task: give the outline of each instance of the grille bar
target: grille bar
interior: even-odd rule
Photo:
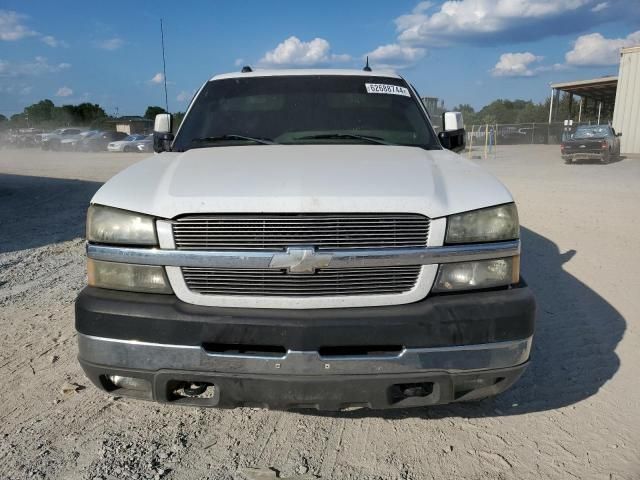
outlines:
[[[400,266],[402,267],[380,268],[320,269],[313,274],[296,274],[288,273],[284,270],[203,268],[183,267],[182,272],[187,286],[191,291],[206,295],[269,296],[336,296],[386,294],[397,294],[407,292],[415,286],[422,266]]]
[[[263,215],[248,214],[246,215],[191,215],[180,218],[173,222],[174,241],[178,249],[189,250],[284,250],[288,247],[306,245],[312,245],[318,249],[369,248],[426,247],[429,230],[429,219],[421,215],[413,214],[267,214]]]

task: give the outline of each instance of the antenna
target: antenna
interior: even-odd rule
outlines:
[[[165,49],[164,45],[163,22],[160,18],[161,40],[162,49],[163,67],[164,90],[165,96],[165,109],[167,113],[169,113],[167,89],[166,70]]]
[[[369,65],[368,55],[366,58],[366,64],[364,68],[363,69],[364,71],[371,72],[372,70]]]

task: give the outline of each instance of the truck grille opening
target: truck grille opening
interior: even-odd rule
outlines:
[[[289,247],[314,245],[318,250],[329,249],[420,247],[427,245],[430,222],[428,218],[417,214],[248,214],[218,215],[209,214],[184,216],[173,221],[173,232],[176,248],[183,250],[283,250]]]
[[[234,356],[255,356],[280,358],[285,356],[287,352],[283,346],[271,345],[228,344],[216,343],[204,343],[202,346],[207,353]]]
[[[289,273],[285,270],[182,267],[183,277],[188,288],[193,292],[206,295],[259,296],[278,296],[301,297],[369,295],[396,294],[407,292],[414,288],[421,270],[421,266],[410,266],[350,268],[337,269],[333,268],[319,269],[313,274],[303,274]]]
[[[395,357],[401,354],[403,350],[403,347],[398,345],[357,345],[353,346],[330,346],[320,347],[318,350],[319,355],[324,358],[333,357],[351,357],[355,356],[372,357],[388,356]]]

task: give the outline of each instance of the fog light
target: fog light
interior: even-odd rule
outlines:
[[[115,385],[116,387],[130,390],[143,391],[148,391],[151,389],[151,385],[149,381],[140,378],[123,376],[115,375],[110,375],[107,377],[109,381]]]
[[[88,259],[87,265],[88,273],[88,282],[89,286],[111,289],[150,293],[157,293],[168,294],[173,293],[165,273],[164,267],[110,262]]]
[[[507,258],[479,261],[444,264],[439,267],[438,274],[433,289],[434,292],[448,292],[453,291],[490,288],[518,283],[519,279],[519,256]]]

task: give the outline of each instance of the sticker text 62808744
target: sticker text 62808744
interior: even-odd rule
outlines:
[[[408,89],[404,87],[395,85],[387,84],[379,84],[365,83],[367,93],[400,95],[402,96],[411,97]]]

